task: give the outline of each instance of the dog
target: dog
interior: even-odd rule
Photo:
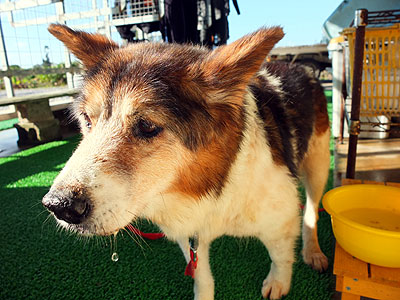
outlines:
[[[281,27],[263,28],[232,43],[212,50],[197,46],[160,43],[138,43],[122,47],[101,35],[76,31],[64,25],[52,24],[48,30],[58,39],[82,62],[87,71],[80,94],[74,102],[72,112],[79,121],[83,137],[79,145],[42,200],[44,205],[66,229],[85,235],[110,235],[127,226],[136,218],[145,218],[157,224],[169,239],[177,241],[190,265],[195,253],[197,266],[194,270],[194,299],[214,299],[214,283],[209,264],[209,249],[211,241],[223,235],[239,237],[253,236],[259,238],[267,247],[272,261],[270,271],[262,286],[262,296],[277,300],[290,291],[295,242],[302,226],[303,249],[302,255],[305,262],[318,271],[326,269],[329,262],[320,249],[317,237],[318,206],[328,177],[330,158],[329,145],[330,133],[326,99],[319,83],[300,66],[283,63],[266,63],[266,55],[284,35]],[[299,179],[304,183],[307,199],[301,224],[297,186]],[[194,248],[188,241],[195,237],[198,245]]]

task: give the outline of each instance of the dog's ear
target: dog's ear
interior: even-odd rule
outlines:
[[[73,30],[67,26],[59,24],[51,24],[48,28],[49,32],[62,42],[63,42],[68,49],[80,60],[81,60],[84,66],[89,69],[95,66],[101,58],[109,52],[119,47],[117,44],[110,40],[106,37],[100,34],[91,34],[80,31]]]
[[[252,77],[257,73],[269,52],[279,40],[283,38],[284,34],[281,27],[273,27],[269,28],[263,28],[232,43],[218,48],[214,50],[204,63],[202,67],[202,71],[207,78],[214,78],[213,82],[218,82],[218,86],[222,87],[226,90],[231,90],[236,93],[244,93],[247,86]],[[236,94],[235,96],[240,96]]]

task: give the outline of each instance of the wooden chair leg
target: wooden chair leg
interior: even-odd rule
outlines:
[[[344,300],[360,300],[360,296],[359,295],[349,294],[351,293],[342,292],[342,296],[341,299]]]

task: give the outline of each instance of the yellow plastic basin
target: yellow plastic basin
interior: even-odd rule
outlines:
[[[349,185],[336,188],[326,193],[323,198],[323,205],[326,210],[331,216],[333,231],[337,241],[346,251],[363,261],[374,264],[387,267],[400,268],[400,188],[388,186],[360,184],[358,185]]]

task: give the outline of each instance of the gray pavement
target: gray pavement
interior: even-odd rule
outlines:
[[[7,157],[22,150],[24,149],[19,148],[17,144],[18,136],[17,130],[16,128],[13,128],[9,129],[0,131],[0,157]]]
[[[22,96],[39,93],[44,93],[62,89],[67,89],[69,88],[65,85],[66,86],[54,87],[49,87],[25,89],[14,89],[15,96]],[[6,92],[3,88],[3,90],[0,90],[0,98],[6,98],[7,96]]]

